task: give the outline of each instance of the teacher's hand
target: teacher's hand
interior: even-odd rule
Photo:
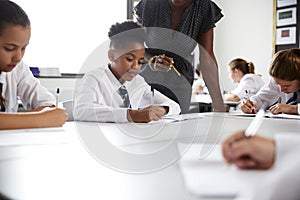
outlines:
[[[159,71],[166,72],[170,71],[171,67],[171,65],[173,62],[173,58],[169,57],[164,54],[160,55],[158,55],[151,57],[148,63],[150,67],[153,71]]]

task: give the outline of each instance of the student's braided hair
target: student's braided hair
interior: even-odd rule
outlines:
[[[110,43],[110,47],[113,48],[121,48],[125,46],[129,42],[137,42],[141,44],[144,44],[146,36],[145,31],[140,25],[135,22],[131,21],[126,21],[122,23],[117,23],[111,26],[110,31],[109,29],[108,35],[111,41]]]

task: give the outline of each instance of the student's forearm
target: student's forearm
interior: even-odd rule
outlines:
[[[9,114],[3,113],[1,114],[0,115],[1,122],[0,126],[0,130],[16,129],[31,128],[36,128],[43,127],[43,123],[38,119],[37,113],[27,113],[17,114],[19,113],[13,114]]]
[[[231,93],[226,94],[224,96],[224,100],[229,101],[236,101],[236,102],[240,101],[240,98],[237,96]]]

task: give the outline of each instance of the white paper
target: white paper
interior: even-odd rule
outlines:
[[[204,115],[201,113],[187,113],[189,114],[173,115],[167,115],[163,117],[163,120],[173,122],[177,121],[181,121],[193,119],[197,119],[204,118]]]
[[[223,159],[221,152],[221,145],[210,145],[192,144],[187,152],[185,152],[183,156],[179,161],[179,166],[184,178],[185,185],[188,191],[200,197],[219,198],[232,198],[251,195],[256,185],[259,185],[264,176],[269,172],[265,170],[241,170],[234,166],[226,163]],[[204,159],[199,159],[201,149],[205,146],[212,149],[211,153]],[[179,144],[178,146],[179,152],[183,151],[185,149],[187,144]]]

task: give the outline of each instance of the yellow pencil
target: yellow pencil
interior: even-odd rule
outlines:
[[[182,76],[181,75],[174,65],[173,63],[175,63],[173,62],[171,63],[170,64],[170,65],[177,74],[178,76]]]

